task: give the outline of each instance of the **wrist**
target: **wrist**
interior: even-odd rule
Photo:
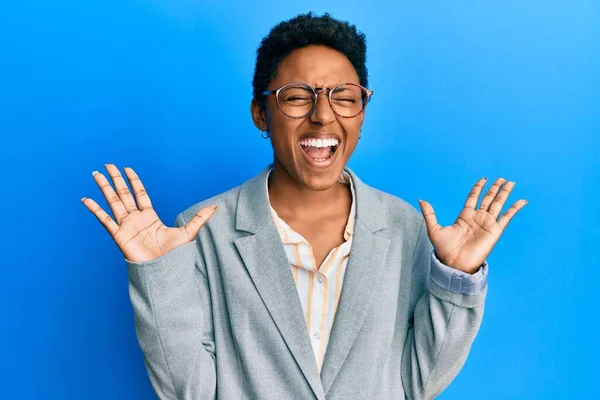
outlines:
[[[449,267],[460,271],[466,273],[473,275],[474,274],[480,269],[481,265],[473,267],[465,266],[464,266],[455,259],[447,259],[439,256],[435,250],[434,251],[435,257],[443,264]]]

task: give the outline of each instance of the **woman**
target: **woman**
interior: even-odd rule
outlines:
[[[420,201],[423,216],[403,200],[365,185],[346,165],[359,140],[371,92],[367,87],[365,38],[353,26],[328,16],[317,17],[309,13],[278,24],[258,48],[251,113],[255,125],[272,144],[275,161],[259,175],[242,185],[191,207],[177,217],[176,228],[166,228],[155,213],[141,181],[131,167],[123,169],[133,191],[133,196],[116,166],[106,165],[114,190],[103,174],[95,172],[94,177],[111,208],[114,220],[91,199],[81,200],[110,233],[126,259],[137,335],[152,385],[160,398],[177,399],[390,399],[395,398],[430,399],[439,394],[460,371],[482,320],[488,266],[485,260],[510,220],[527,202],[520,200],[497,219],[514,183],[499,178],[476,207],[486,178],[476,183],[454,225],[441,228],[429,203]]]

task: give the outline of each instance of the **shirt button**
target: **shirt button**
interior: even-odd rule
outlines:
[[[320,275],[318,275],[317,278],[318,283],[323,283],[323,279],[324,280],[322,276]]]
[[[316,340],[319,340],[320,336],[318,332],[316,332],[313,334],[313,338]]]

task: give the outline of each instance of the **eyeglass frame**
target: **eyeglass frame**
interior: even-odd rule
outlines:
[[[274,95],[276,99],[279,110],[285,115],[290,118],[297,119],[304,118],[314,112],[318,101],[318,95],[317,91],[326,91],[329,104],[333,112],[338,116],[344,118],[354,118],[362,113],[365,109],[371,98],[373,91],[356,83],[348,82],[341,83],[336,85],[331,88],[321,87],[316,88],[309,84],[304,82],[292,82],[275,89],[266,91],[262,93],[263,96]],[[312,91],[314,95],[314,101],[310,111],[301,116],[290,116],[282,110],[279,100],[279,92],[288,87],[293,86],[294,85],[303,85],[309,87]],[[343,85],[352,85],[360,88],[366,91],[367,95],[362,108],[358,113],[352,116],[344,116],[337,113],[333,107],[332,97],[333,90]]]

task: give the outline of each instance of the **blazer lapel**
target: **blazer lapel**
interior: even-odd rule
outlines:
[[[254,284],[271,316],[294,358],[317,398],[324,400],[325,396],[319,375],[296,287],[285,251],[271,214],[267,196],[266,178],[268,167],[261,174],[244,184],[240,189],[236,214],[236,229],[251,233],[251,235],[236,239],[235,244]]]
[[[352,245],[344,278],[342,292],[334,321],[321,372],[323,390],[327,393],[347,356],[362,325],[375,292],[384,273],[388,249],[390,242],[387,238],[374,234],[385,227],[385,220],[381,209],[382,205],[371,188],[361,182],[352,171],[347,169],[351,175],[356,195],[356,218]]]

